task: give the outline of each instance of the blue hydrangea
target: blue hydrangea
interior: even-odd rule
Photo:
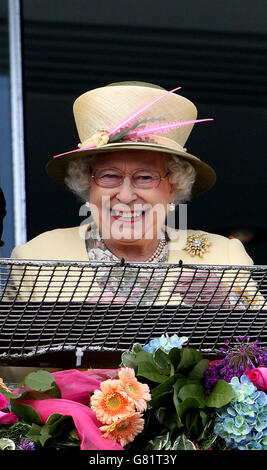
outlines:
[[[230,383],[234,391],[234,396],[230,403],[218,410],[214,428],[215,434],[223,438],[226,444],[230,448],[244,450],[267,450],[267,395],[263,392],[258,390],[246,375],[242,375],[240,379],[237,377],[233,377]]]
[[[156,352],[158,349],[162,349],[164,352],[168,353],[172,348],[176,348],[181,349],[183,345],[189,339],[186,337],[179,337],[175,334],[169,338],[168,334],[163,334],[161,337],[153,339],[147,344],[143,347],[146,352],[152,353]]]

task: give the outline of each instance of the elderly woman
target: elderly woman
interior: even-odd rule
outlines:
[[[197,111],[193,103],[173,91],[169,92],[155,85],[136,82],[123,82],[95,89],[81,95],[74,103],[74,115],[80,139],[79,148],[54,157],[47,165],[47,172],[54,180],[67,186],[85,202],[92,215],[93,222],[72,228],[51,230],[38,236],[24,245],[14,248],[11,257],[28,259],[94,261],[118,261],[150,263],[166,262],[171,263],[226,265],[249,265],[253,264],[240,241],[197,230],[176,230],[165,225],[166,218],[175,208],[175,204],[187,201],[193,195],[206,191],[212,187],[216,178],[212,168],[186,151],[184,145],[196,120]],[[163,301],[172,289],[176,295],[184,293],[189,280],[199,281],[198,288],[192,291],[191,281],[191,302],[194,298],[202,285],[211,286],[229,304],[229,290],[226,283],[219,283],[216,275],[203,271],[195,274],[190,271],[180,274],[178,284],[176,270]],[[118,300],[126,297],[129,293],[122,282],[112,275],[108,284],[109,270],[104,269],[93,279],[92,286],[86,292],[86,300],[112,299],[106,292],[116,294]],[[157,275],[148,284],[145,268],[139,276],[139,288],[146,286],[157,292]],[[71,299],[81,298],[81,285],[79,285]],[[129,285],[134,285],[132,292],[137,293],[135,280]]]

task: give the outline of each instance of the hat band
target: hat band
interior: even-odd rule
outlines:
[[[170,148],[176,151],[184,152],[188,151],[179,144],[171,139],[158,135],[151,135],[144,137],[133,137],[129,136],[121,141],[127,143],[131,142],[136,143],[138,142],[143,143],[153,143]],[[108,132],[104,130],[100,130],[89,138],[83,142],[78,144],[79,150],[84,150],[88,148],[98,148],[106,145],[109,143],[119,143],[115,141],[109,142]]]

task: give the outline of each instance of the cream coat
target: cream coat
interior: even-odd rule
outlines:
[[[57,301],[94,301],[100,296],[102,292],[94,278],[94,270],[87,266],[88,259],[84,235],[90,230],[90,226],[76,227],[64,229],[57,229],[43,233],[23,245],[15,247],[11,255],[12,258],[30,260],[51,260],[51,266],[38,266],[38,262],[29,260],[26,269],[22,266],[13,267],[10,278],[13,285],[5,291],[4,299],[10,298],[22,301]],[[214,265],[225,265],[248,266],[254,263],[246,252],[241,242],[236,239],[231,239],[218,235],[201,231],[188,230],[186,235],[199,234],[205,234],[211,244],[207,253],[202,257],[193,257],[181,247],[181,239],[186,239],[184,232],[166,227],[169,238],[169,250],[168,263],[175,264],[181,260],[183,264]],[[248,281],[248,271],[240,270],[237,277],[237,270],[231,269],[222,276],[222,280],[229,286],[234,281],[235,291],[245,299],[249,309],[262,307],[264,300],[258,292],[254,281]],[[179,274],[180,268],[176,267],[170,270],[162,287],[155,305],[160,304],[176,304],[182,301],[180,296],[176,294],[170,297],[170,287]],[[80,266],[67,266],[69,261],[80,262]],[[54,260],[60,261],[59,266]],[[221,271],[217,272],[221,277]]]
[[[84,237],[85,230],[90,230],[90,226],[76,227],[52,230],[43,233],[23,245],[15,247],[11,255],[12,258],[17,258],[41,260],[88,261],[88,257]],[[182,232],[178,230],[166,227],[167,233],[170,239],[168,263],[178,263],[181,259],[184,264],[239,265],[253,265],[253,262],[246,252],[241,242],[236,239],[231,239],[218,235],[201,231],[190,230],[186,231],[188,235],[197,234],[206,234],[211,245],[209,251],[202,258],[198,257],[193,257],[179,246]]]

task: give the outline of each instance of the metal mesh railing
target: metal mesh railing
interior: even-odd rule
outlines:
[[[250,336],[251,340],[260,339],[262,345],[267,345],[267,266],[240,266],[128,263],[80,262],[47,261],[0,259],[0,357],[6,361],[10,358],[24,358],[50,352],[74,350],[79,347],[86,351],[126,351],[136,342],[143,344],[165,333],[188,337],[188,345],[197,348],[203,352],[216,353],[226,340],[238,336]]]

